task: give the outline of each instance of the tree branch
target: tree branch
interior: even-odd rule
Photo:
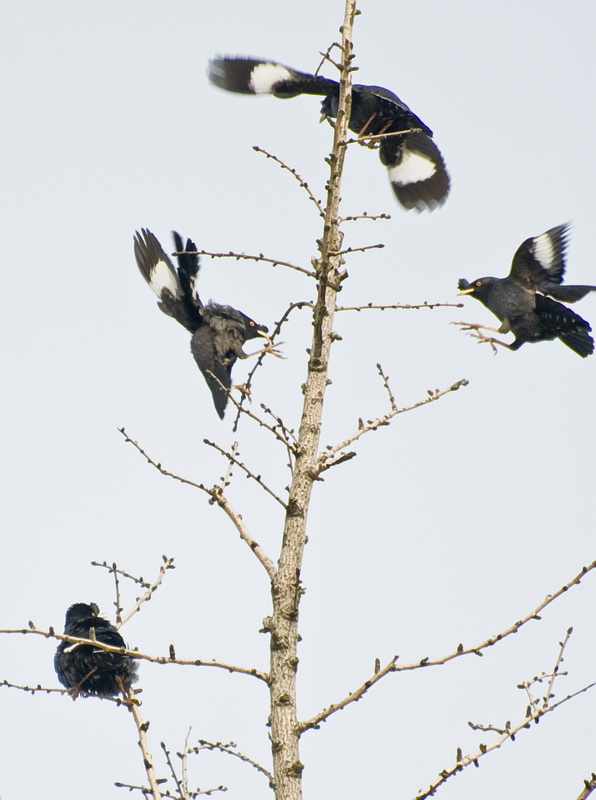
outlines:
[[[426,657],[416,662],[408,664],[397,664],[398,656],[394,656],[388,664],[382,669],[375,668],[374,674],[363,683],[356,691],[352,692],[338,702],[334,703],[310,719],[297,725],[301,733],[309,729],[318,728],[322,722],[337,711],[356,701],[382,678],[393,672],[409,671],[426,667],[442,665],[454,659],[473,654],[479,656],[483,655],[482,651],[496,644],[505,638],[515,633],[528,622],[533,619],[540,620],[539,613],[574,586],[579,584],[585,575],[596,568],[596,560],[587,567],[583,567],[576,576],[555,593],[546,597],[544,601],[528,614],[503,631],[473,647],[466,648],[461,644],[452,652],[443,657],[432,659]],[[555,669],[560,665],[560,660],[572,629],[570,629],[562,645]],[[551,695],[552,689],[552,684],[547,692],[546,699]]]
[[[366,424],[360,419],[358,430],[336,445],[326,447],[326,451],[320,454],[317,461],[317,468],[320,473],[334,457],[337,453],[359,439],[363,435],[388,424],[395,416],[429,404],[448,394],[468,385],[468,379],[462,379],[443,390],[428,390],[428,397],[411,405],[401,408],[393,406],[389,412],[373,420],[369,420]],[[390,391],[385,377],[379,364],[376,365],[382,377],[385,387]]]
[[[213,751],[220,751],[236,758],[250,765],[262,774],[268,779],[270,787],[273,788],[274,782],[273,775],[265,768],[260,764],[242,753],[236,750],[237,746],[234,742],[225,744],[220,742],[214,743],[204,740],[199,740],[198,746],[189,749],[189,752],[199,753],[202,749]]]
[[[132,444],[147,461],[152,466],[165,476],[198,489],[209,495],[212,503],[216,503],[226,514],[233,523],[241,537],[255,555],[265,569],[271,580],[275,577],[276,571],[274,564],[267,556],[259,545],[250,535],[240,516],[233,508],[223,493],[220,487],[216,486],[209,488],[202,484],[193,482],[167,470],[149,456],[137,442],[129,437],[124,428],[120,428],[120,432],[124,437],[126,442]],[[280,438],[277,432],[276,437]],[[265,427],[269,427],[264,423]]]
[[[222,252],[218,253],[201,250],[196,251],[184,251],[172,253],[175,256],[190,253],[209,257],[214,259],[218,258],[220,259],[231,258],[235,260],[248,260],[272,264],[273,267],[279,266],[283,266],[311,277],[316,277],[314,272],[303,267],[285,261],[264,256],[264,254],[252,255],[244,253],[237,253],[230,251],[226,253]]]
[[[197,659],[190,660],[178,658],[174,655],[175,651],[173,645],[170,645],[170,656],[154,656],[139,651],[121,647],[114,647],[106,644],[96,639],[86,639],[55,633],[54,629],[44,630],[32,627],[32,622],[28,628],[12,629],[0,629],[0,634],[7,634],[37,635],[57,640],[91,645],[96,649],[100,648],[106,651],[126,655],[136,659],[158,664],[174,664],[182,666],[212,667],[222,669],[232,673],[236,673],[251,676],[268,683],[269,679],[268,674],[254,668],[241,667],[224,662],[214,660],[208,661]],[[31,687],[18,687],[6,682],[2,684],[12,688],[22,688],[31,692]],[[38,686],[34,691],[47,691]]]
[[[203,439],[203,442],[207,445],[213,448],[229,460],[230,465],[235,465],[244,471],[247,477],[252,479],[266,492],[272,497],[286,510],[286,503],[277,496],[263,481],[260,475],[255,474],[242,462],[232,453],[225,450],[215,443],[207,439]]]
[[[258,146],[253,146],[253,150],[266,156],[266,158],[271,159],[279,165],[283,169],[288,171],[298,182],[301,188],[305,190],[309,198],[315,205],[320,216],[324,218],[324,211],[320,201],[318,201],[310,189],[307,182],[302,178],[296,170],[288,165],[275,155]]]
[[[398,309],[411,310],[430,309],[447,307],[454,308],[459,308],[463,307],[463,303],[455,303],[441,302],[429,303],[425,302],[421,304],[400,304],[376,305],[369,303],[365,305],[348,307],[337,307],[336,312],[349,311],[378,310],[384,311],[385,310]]]

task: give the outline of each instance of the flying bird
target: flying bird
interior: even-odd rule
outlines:
[[[62,641],[57,649],[54,662],[55,669],[60,683],[70,690],[74,699],[80,692],[101,696],[114,696],[122,692],[127,694],[133,682],[137,680],[136,664],[131,656],[121,653],[107,651],[93,645]],[[124,648],[126,644],[114,625],[99,616],[99,607],[95,604],[78,603],[71,606],[66,613],[64,634],[70,636],[94,640],[113,647]]]
[[[261,352],[270,352],[277,355],[267,334],[268,328],[255,322],[243,313],[229,306],[209,302],[206,306],[202,303],[196,291],[196,281],[200,265],[196,245],[188,238],[184,247],[181,235],[173,231],[178,263],[177,271],[155,236],[149,230],[143,229],[134,236],[134,253],[140,272],[159,299],[158,305],[164,313],[174,318],[192,334],[191,351],[211,391],[217,413],[222,420],[228,399],[228,391],[232,387],[231,373],[236,360],[251,356],[241,349],[246,340],[258,337],[266,338],[268,345]]]
[[[392,187],[399,202],[407,209],[431,210],[445,203],[450,187],[450,181],[442,155],[433,140],[433,131],[393,92],[381,87],[356,84],[352,86],[352,101],[349,128],[361,138],[386,135],[380,140],[380,160],[387,167]],[[323,118],[337,118],[339,99],[339,82],[321,76],[300,72],[275,62],[239,57],[216,57],[209,62],[208,77],[213,84],[228,91],[246,94],[271,94],[280,98],[290,98],[302,94],[323,96],[322,107]]]
[[[518,350],[524,343],[559,339],[581,357],[586,357],[594,352],[594,342],[590,334],[591,325],[557,300],[573,303],[583,298],[591,291],[596,291],[596,286],[578,285],[562,285],[565,268],[565,258],[569,232],[569,223],[552,228],[536,237],[529,238],[521,244],[513,258],[510,274],[506,278],[484,277],[470,282],[461,278],[458,285],[460,295],[468,294],[482,302],[502,323],[497,330],[478,325],[467,326],[476,329],[483,328],[500,333],[512,332],[516,338],[510,345],[495,339],[486,339],[491,343],[505,346],[512,350]]]

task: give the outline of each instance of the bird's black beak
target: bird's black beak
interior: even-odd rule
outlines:
[[[470,294],[474,292],[474,287],[471,287],[458,291],[457,296]]]

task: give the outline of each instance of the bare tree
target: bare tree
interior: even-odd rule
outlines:
[[[296,171],[271,153],[265,153],[296,179],[321,216],[322,229],[311,269],[258,254],[210,253],[206,255],[267,261],[297,270],[314,283],[314,299],[292,304],[282,315],[273,336],[277,337],[293,310],[308,307],[312,316],[312,337],[303,385],[303,405],[297,432],[272,409],[263,405],[257,413],[231,395],[239,417],[261,426],[276,443],[289,466],[290,480],[286,498],[279,495],[253,467],[241,459],[236,446],[229,449],[207,439],[204,443],[221,454],[227,463],[227,470],[220,482],[212,485],[192,481],[166,468],[123,428],[121,434],[162,475],[183,482],[203,493],[208,502],[217,505],[226,515],[261,566],[271,587],[272,608],[263,625],[270,638],[270,662],[268,672],[224,662],[179,659],[171,646],[168,655],[154,655],[137,650],[122,650],[138,659],[163,664],[208,667],[249,676],[268,685],[271,762],[267,767],[236,748],[235,743],[211,742],[201,738],[195,746],[186,741],[176,763],[165,743],[160,745],[169,778],[158,778],[147,723],[142,716],[142,706],[134,691],[115,701],[126,706],[134,720],[148,785],[116,784],[154,798],[173,797],[182,800],[224,790],[223,785],[195,791],[189,787],[188,760],[201,751],[221,751],[257,770],[267,782],[277,800],[301,800],[302,794],[301,736],[316,730],[328,717],[357,701],[393,673],[425,669],[453,660],[482,655],[534,619],[596,567],[596,561],[576,573],[560,588],[498,633],[470,646],[461,645],[437,658],[424,658],[414,663],[399,663],[397,655],[383,665],[371,656],[372,672],[359,681],[358,689],[332,701],[306,721],[298,718],[296,682],[298,659],[302,559],[307,542],[308,516],[313,488],[323,473],[357,456],[352,448],[364,436],[387,426],[397,415],[429,405],[467,385],[463,378],[443,389],[432,391],[413,404],[400,408],[383,367],[376,365],[387,396],[388,407],[371,420],[359,420],[357,427],[337,442],[320,450],[320,436],[333,343],[339,338],[334,331],[335,312],[357,312],[407,308],[433,308],[447,303],[404,306],[399,304],[338,306],[338,293],[347,277],[345,262],[351,252],[343,247],[343,224],[356,218],[341,216],[341,184],[345,157],[349,148],[359,142],[348,137],[351,101],[351,77],[353,69],[352,30],[357,11],[355,0],[346,0],[340,41],[324,57],[331,62],[330,52],[340,53],[336,63],[340,76],[339,107],[334,131],[324,203],[317,200],[306,181]],[[446,781],[516,737],[547,714],[595,685],[585,686],[554,702],[553,686],[562,674],[563,655],[572,632],[570,627],[554,654],[552,667],[520,685],[526,696],[525,708],[516,720],[497,725],[469,723],[488,738],[469,754],[456,747],[454,761],[426,781],[414,800],[422,800],[435,794]],[[273,558],[261,548],[226,492],[233,470],[240,471],[284,510],[283,534],[278,554]],[[115,580],[117,623],[122,626],[155,594],[174,562],[165,556],[156,579],[149,583],[105,562],[95,565],[108,571]],[[32,622],[27,628],[4,630],[0,633],[38,635],[62,641],[91,643],[105,650],[114,649],[94,640],[83,640],[36,628]],[[120,595],[120,580],[131,580],[143,590],[131,609],[124,613]],[[3,685],[33,693],[65,690],[13,684],[5,681]],[[596,787],[594,775],[587,779],[578,799],[587,797]],[[250,377],[263,361],[262,355]]]

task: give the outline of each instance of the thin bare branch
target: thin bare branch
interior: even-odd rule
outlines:
[[[168,558],[165,554],[162,558],[163,562],[159,570],[159,574],[153,583],[148,587],[146,592],[137,599],[131,611],[126,614],[119,623],[117,627],[121,627],[139,611],[142,605],[150,600],[161,584],[168,570],[175,569],[173,558]]]
[[[16,629],[1,629],[0,634],[38,635],[48,638],[75,643],[87,644],[107,651],[127,655],[133,658],[159,664],[174,664],[182,666],[212,667],[222,669],[231,673],[236,673],[251,676],[268,683],[269,679],[268,674],[254,668],[248,668],[214,660],[206,661],[198,659],[191,660],[168,656],[155,656],[138,651],[120,647],[114,647],[106,644],[96,639],[85,639],[56,633],[53,628],[46,630],[31,627]],[[12,687],[10,683],[0,684]],[[42,687],[41,691],[45,691]]]
[[[374,221],[381,220],[391,220],[391,215],[384,213],[373,215],[368,214],[367,212],[363,212],[362,214],[346,216],[347,217],[340,217],[340,224],[351,221],[364,220],[370,220]]]
[[[363,685],[340,701],[331,705],[310,719],[299,723],[298,727],[300,734],[310,729],[318,729],[321,723],[325,721],[334,713],[344,708],[348,705],[359,700],[368,690],[389,673],[394,672],[398,656],[394,656],[388,664],[381,669],[375,669],[373,676],[366,681]]]
[[[261,547],[250,535],[240,516],[233,508],[218,486],[209,488],[202,484],[193,482],[167,470],[149,456],[137,442],[129,437],[123,427],[120,431],[128,443],[132,444],[147,461],[152,466],[165,476],[199,489],[209,495],[212,503],[216,503],[226,514],[233,523],[242,538],[252,551],[265,569],[272,581],[276,573],[276,569],[273,563],[264,552]],[[260,423],[272,431],[272,429],[265,422]],[[277,432],[273,431],[277,437],[284,441]],[[249,413],[244,408],[242,413]]]
[[[550,701],[554,694],[552,694],[554,683],[557,677],[566,673],[560,672],[560,667],[563,660],[563,654],[573,630],[572,626],[566,631],[566,635],[560,645],[558,656],[547,687],[546,693],[543,699],[543,707],[545,708],[550,705]]]
[[[422,400],[408,406],[400,408],[393,408],[387,413],[373,420],[369,420],[366,424],[360,419],[358,430],[336,445],[326,447],[326,451],[320,454],[318,458],[318,468],[320,472],[337,453],[359,439],[363,435],[388,424],[395,416],[421,407],[438,400],[448,394],[468,385],[468,379],[462,379],[443,390],[428,390],[428,396]]]
[[[262,774],[268,779],[270,787],[273,787],[274,782],[273,775],[265,768],[260,764],[237,750],[237,746],[234,742],[226,743],[214,743],[204,740],[199,740],[198,746],[189,749],[190,753],[198,753],[202,750],[219,751],[234,757],[250,765]]]
[[[472,764],[477,766],[480,759],[489,753],[498,749],[508,740],[514,741],[517,734],[521,731],[530,727],[530,723],[535,722],[561,705],[594,687],[596,683],[593,683],[567,696],[556,704],[547,708],[543,708],[533,711],[516,725],[507,728],[493,741],[487,744],[482,743],[474,753],[464,756],[458,751],[458,758],[453,766],[443,770],[435,780],[425,789],[420,791],[413,800],[425,800],[435,794],[438,788],[450,778]]]
[[[313,308],[313,303],[306,301],[299,301],[290,305],[276,324],[275,328],[272,334],[272,339],[279,335],[283,326],[288,319],[292,311],[296,309],[301,309],[305,307]],[[242,395],[239,405],[243,408],[245,398],[249,396],[254,374],[263,362],[264,354],[260,354],[254,366],[250,371],[245,383],[246,393]],[[232,429],[233,433],[237,431],[238,424],[241,414],[241,410],[237,409],[236,417]]]
[[[395,131],[387,133],[383,133],[376,135],[369,135],[365,133],[360,137],[348,139],[342,145],[347,146],[353,144],[358,144],[371,148],[375,145],[386,139],[398,136],[403,136],[407,134],[421,132],[421,128],[410,128],[399,131]]]
[[[381,249],[386,246],[382,243],[370,245],[359,247],[349,247],[332,255],[342,256],[348,254],[359,252],[364,252],[373,249]]]
[[[287,171],[296,179],[299,184],[306,192],[309,198],[315,205],[320,216],[324,218],[324,211],[321,202],[315,197],[307,183],[299,174],[295,169],[291,167],[275,155],[258,146],[253,146],[253,150],[266,156],[266,158],[271,159],[279,165],[283,169]]]
[[[155,773],[152,757],[149,748],[147,733],[149,726],[149,722],[144,722],[140,712],[139,703],[135,698],[135,692],[131,688],[124,702],[132,715],[137,729],[139,738],[138,743],[142,753],[144,766],[149,784],[151,797],[155,800],[161,800],[162,796]]]
[[[237,458],[234,452],[228,452],[215,443],[205,438],[203,442],[207,445],[213,448],[223,456],[228,459],[230,466],[235,465],[244,471],[247,477],[253,480],[266,492],[272,497],[286,510],[286,503],[280,498],[265,484],[260,475],[255,474],[242,462]]]
[[[441,308],[445,307],[454,308],[459,308],[463,307],[463,303],[455,303],[441,302],[429,303],[425,302],[421,304],[401,304],[375,305],[371,303],[359,306],[343,307],[339,307],[335,310],[339,312],[346,311],[381,310],[381,311],[394,309],[413,310]]]
[[[576,800],[585,800],[589,797],[592,792],[596,790],[596,773],[592,773],[589,779],[584,779],[584,787],[578,796]]]
[[[340,701],[331,705],[310,719],[299,724],[300,732],[317,727],[332,714],[357,700],[383,677],[393,672],[409,671],[422,668],[442,665],[454,659],[470,655],[482,656],[484,650],[496,644],[517,631],[531,620],[541,620],[540,613],[548,606],[574,586],[579,585],[583,577],[596,568],[596,560],[587,567],[583,567],[576,576],[555,593],[546,597],[544,601],[524,617],[501,632],[473,647],[466,648],[461,644],[452,652],[443,657],[432,659],[426,657],[416,662],[408,664],[397,664],[397,655],[382,669],[375,668],[374,674],[363,683],[356,691],[352,692]],[[561,646],[565,646],[569,637],[569,633]],[[536,706],[533,713],[539,713],[540,709]]]
[[[102,562],[98,562],[94,561],[90,562],[92,566],[95,566],[107,569],[110,572],[115,572],[119,575],[128,579],[148,590],[152,583],[146,581],[143,577],[137,577],[117,567],[115,563],[110,564],[105,560]]]
[[[187,786],[178,777],[170,757],[170,752],[163,741],[159,743],[165,756],[167,764],[179,794],[180,800],[188,800],[188,795]]]
[[[39,692],[48,693],[70,694],[68,689],[52,688],[43,687],[39,684],[34,687],[26,685],[13,684],[5,679],[0,683],[0,687],[5,686],[5,687],[19,690],[34,694]]]
[[[218,258],[220,259],[231,258],[235,260],[247,260],[268,263],[275,267],[280,266],[288,268],[306,275],[310,277],[316,277],[314,272],[305,268],[292,263],[277,259],[267,257],[263,254],[254,255],[243,253],[238,253],[230,251],[226,253],[220,252],[218,253],[201,250],[199,251],[181,251],[181,253],[172,253],[175,255],[190,253],[210,257],[214,259]]]

